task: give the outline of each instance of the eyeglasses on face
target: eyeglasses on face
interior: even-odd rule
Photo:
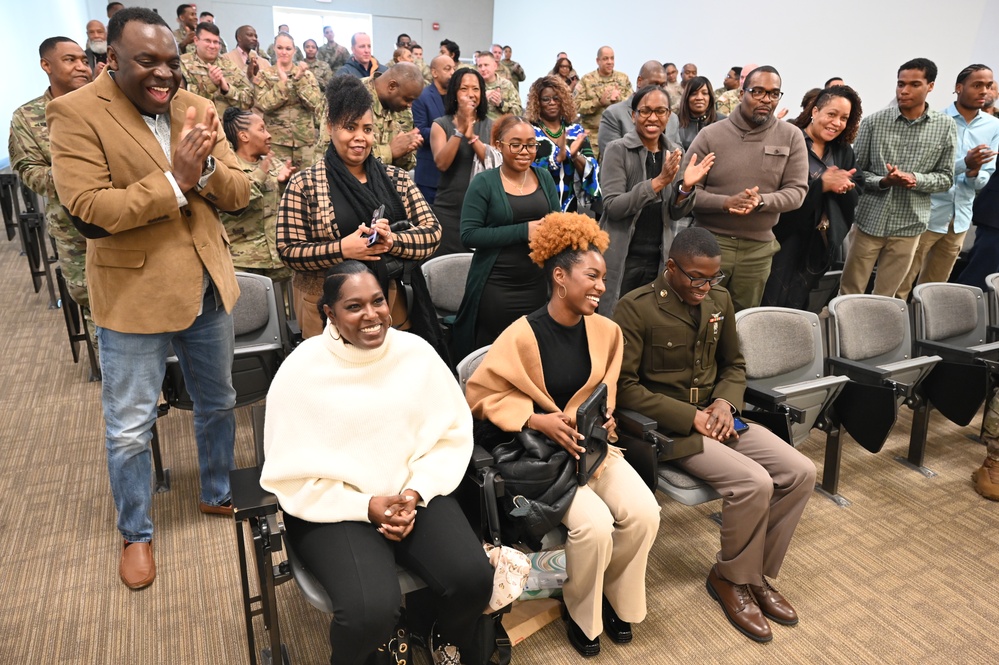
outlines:
[[[766,97],[776,102],[780,100],[784,94],[780,89],[769,90],[755,87],[744,90],[755,100],[762,100]]]
[[[693,277],[688,273],[674,260],[673,263],[677,268],[682,273],[690,280],[690,283],[693,288],[700,288],[707,284],[713,286],[719,284],[724,279],[725,275],[722,271],[715,276],[708,278]]]
[[[539,143],[535,142],[528,143],[512,142],[508,142],[500,140],[498,142],[507,146],[515,155],[525,151],[530,152],[537,152]]]
[[[543,96],[538,99],[541,104],[548,104],[554,102],[560,102],[559,98],[554,96]]]
[[[636,111],[640,118],[646,119],[654,114],[660,118],[666,117],[669,113],[670,109],[666,107],[655,108],[641,107]]]

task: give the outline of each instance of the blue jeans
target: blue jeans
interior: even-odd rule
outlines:
[[[153,526],[150,514],[152,499],[152,480],[151,429],[156,419],[156,409],[165,373],[165,364],[171,343],[180,363],[186,386],[193,399],[195,434],[199,459],[201,502],[218,505],[230,499],[228,472],[234,467],[235,395],[231,380],[234,340],[232,317],[215,301],[214,288],[208,287],[203,303],[203,312],[188,329],[176,332],[152,334],[121,333],[98,326],[97,334],[101,351],[100,361],[103,378],[102,399],[106,428],[106,448],[110,481],[118,516],[118,530],[128,542],[148,542],[152,539]]]

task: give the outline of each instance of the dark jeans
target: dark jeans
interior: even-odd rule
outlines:
[[[476,623],[491,597],[493,571],[479,541],[456,501],[449,496],[435,497],[425,508],[418,508],[414,529],[401,543],[390,541],[376,531],[376,525],[360,522],[310,523],[286,514],[285,519],[289,541],[299,556],[330,596],[334,612],[330,627],[331,664],[361,665],[373,651],[388,640],[398,620],[401,597],[396,570],[397,561],[425,581],[435,596],[436,629],[443,641],[457,646],[463,653],[472,654]]]
[[[974,242],[969,257],[969,262],[956,281],[962,284],[976,286],[987,292],[986,278],[989,274],[999,271],[999,229],[983,226],[976,226]]]

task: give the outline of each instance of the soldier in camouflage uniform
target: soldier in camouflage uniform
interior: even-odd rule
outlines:
[[[583,76],[580,80],[574,93],[576,106],[580,116],[582,126],[587,132],[594,154],[599,156],[598,136],[600,123],[604,110],[612,104],[621,101],[633,93],[631,81],[624,73],[614,70],[614,51],[608,46],[599,48],[596,60],[598,69]]]
[[[318,46],[315,40],[310,39],[303,42],[303,49],[305,53],[305,62],[316,79],[321,91],[325,91],[326,86],[333,75],[333,71],[325,61],[317,57],[318,51]]]
[[[416,164],[415,151],[423,142],[419,130],[415,129],[411,106],[413,101],[419,97],[423,89],[423,80],[418,68],[411,63],[398,63],[379,76],[360,79],[372,96],[372,115],[374,123],[374,143],[372,149],[373,154],[385,164],[391,164],[408,171],[414,169]]]
[[[281,162],[289,158],[298,169],[314,164],[314,148],[318,135],[317,111],[324,107],[324,98],[312,73],[304,62],[292,65],[290,60],[286,63],[280,63],[267,70],[261,70],[256,77],[256,106],[263,114],[273,138],[272,150]],[[293,47],[294,43],[288,36],[279,36],[278,41],[287,40]]]
[[[283,24],[278,26],[278,34],[275,38],[275,42],[267,48],[266,53],[272,66],[277,63],[277,56],[275,46],[278,36],[283,33],[290,37],[290,31],[289,26]],[[294,50],[293,62],[296,64],[304,60],[304,56],[300,48],[295,45]]]
[[[480,52],[476,59],[476,66],[485,81],[485,92],[488,102],[487,117],[494,120],[506,114],[520,115],[523,111],[521,99],[512,83],[498,75],[498,62],[490,52]]]
[[[43,95],[19,107],[14,113],[11,121],[8,150],[12,169],[18,173],[23,183],[34,192],[47,198],[45,213],[48,234],[55,241],[61,270],[67,282],[71,298],[80,306],[93,345],[96,350],[96,331],[90,313],[85,271],[87,242],[72,223],[58,198],[52,177],[49,135],[44,109],[52,99],[84,86],[91,81],[91,72],[86,55],[81,47],[71,40],[56,37],[42,43],[42,67],[48,75],[50,86]]]
[[[515,90],[519,93],[519,83],[525,80],[526,76],[521,66],[517,63],[508,59],[504,59],[505,48],[498,44],[492,44],[491,51],[498,64],[497,74],[512,83]]]
[[[209,12],[202,12],[199,16],[199,22],[209,23],[215,25],[214,15]],[[224,39],[220,35],[220,47],[219,54],[223,55],[228,52],[227,45]]]
[[[339,44],[334,41],[334,32],[331,26],[325,26],[323,32],[326,39],[327,43],[319,47],[317,57],[323,60],[329,65],[332,72],[337,72],[347,61],[350,57],[350,53],[347,48]]]
[[[214,102],[221,119],[227,107],[232,106],[245,110],[250,109],[253,105],[253,89],[240,69],[229,58],[219,57],[220,41],[217,27],[210,23],[201,23],[198,27],[194,44],[196,52],[183,54],[180,59],[181,71],[187,90]]]
[[[995,393],[991,399],[985,410],[983,425],[983,442],[987,447],[987,455],[983,464],[972,476],[976,491],[985,498],[995,501],[999,501],[999,393]]]
[[[746,76],[759,66],[754,63],[750,63],[743,66],[739,78],[737,88],[729,90],[720,97],[716,99],[716,111],[730,115],[739,105],[741,101],[739,94],[745,83]]]
[[[413,56],[413,63],[419,68],[424,79],[424,83],[425,87],[433,84],[433,80],[430,68],[425,62],[423,58],[423,48],[418,44],[411,44],[410,50]]]
[[[193,43],[198,22],[197,12],[195,5],[187,4],[180,4],[177,9],[177,20],[179,27],[173,31],[174,36],[177,41],[179,50],[181,54],[194,52],[194,47]]]

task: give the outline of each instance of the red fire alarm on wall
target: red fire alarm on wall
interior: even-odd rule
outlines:
[[[432,29],[436,31],[439,31],[440,29],[440,25],[438,22],[434,22],[432,25]]]

